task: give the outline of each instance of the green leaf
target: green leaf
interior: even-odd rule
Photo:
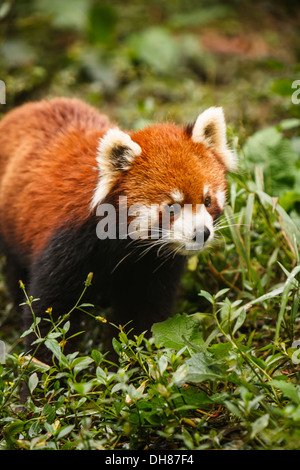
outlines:
[[[19,434],[23,431],[25,424],[23,421],[17,419],[17,420],[4,426],[3,431],[3,433],[7,442],[8,448],[10,447],[13,448],[15,440],[14,436]]]
[[[279,79],[274,81],[271,87],[271,90],[275,93],[281,96],[286,97],[291,97],[292,91],[292,81],[289,79]]]
[[[77,358],[73,361],[71,365],[74,369],[74,373],[75,375],[82,370],[83,370],[89,367],[89,366],[93,361],[94,360],[90,357],[86,356],[85,357],[81,357]]]
[[[34,332],[35,327],[40,323],[41,319],[40,317],[36,317],[35,322],[32,323],[30,327],[30,328],[23,332],[20,338],[22,338]],[[26,303],[22,303],[24,304],[19,304],[22,305],[26,305]]]
[[[279,199],[279,203],[282,208],[286,211],[288,211],[292,209],[294,207],[295,203],[299,201],[300,199],[300,189],[299,187],[299,191],[286,191]]]
[[[178,367],[178,368],[173,375],[171,384],[176,384],[177,386],[181,386],[186,382],[188,373],[188,367],[185,363]]]
[[[245,309],[241,309],[241,311],[235,323],[233,330],[233,334],[242,326],[245,321],[246,317],[246,311]]]
[[[200,296],[206,298],[212,305],[213,303],[213,299],[212,295],[208,292],[204,290],[202,290],[197,294]],[[220,292],[219,294],[221,295]]]
[[[30,438],[32,438],[38,435],[41,431],[41,426],[39,421],[35,421],[30,427],[28,431],[28,434]]]
[[[294,118],[290,118],[288,119],[282,120],[278,126],[280,130],[289,130],[294,128],[300,126],[300,119]]]
[[[155,72],[161,74],[167,74],[169,73],[178,67],[180,55],[179,52],[180,50],[175,40],[166,28],[154,26],[136,34],[132,34],[128,41],[132,56],[149,66]]]
[[[211,345],[208,349],[208,351],[212,354],[215,359],[221,359],[227,356],[232,349],[232,345],[230,342],[227,342],[223,343],[218,343]]]
[[[69,331],[70,327],[70,321],[68,321],[63,325],[62,329],[64,333],[67,333]]]
[[[43,406],[42,414],[45,416],[48,423],[52,423],[55,419],[56,415],[56,412],[54,407],[47,403],[46,403],[44,407]]]
[[[72,383],[72,385],[75,391],[79,394],[83,396],[84,396],[92,389],[93,385],[93,383],[89,382],[82,382],[80,383]]]
[[[58,342],[54,339],[47,339],[45,342],[46,347],[51,351],[56,358],[60,361],[61,359],[62,354],[60,346]]]
[[[107,376],[105,371],[99,366],[98,366],[96,370],[96,376],[98,380],[99,381],[104,384],[105,384],[107,380]]]
[[[196,353],[191,356],[191,358],[186,361],[185,364],[187,368],[187,372],[185,380],[190,382],[197,383],[207,380],[215,381],[223,378],[223,374],[220,368],[216,366],[216,360],[211,359],[203,353]]]
[[[102,5],[97,3],[90,9],[88,21],[89,20],[88,28],[90,40],[94,43],[102,44],[109,44],[113,39],[117,22],[117,16],[115,8],[111,5]]]
[[[254,205],[254,203],[255,197],[253,193],[250,193],[247,200],[247,203],[245,211],[245,228],[244,233],[245,247],[247,255],[247,258],[249,261],[250,257],[250,250],[251,246],[250,231],[252,220]]]
[[[217,293],[215,296],[215,300],[216,299],[220,297],[226,293],[230,290],[229,288],[225,288],[223,289],[222,289],[218,292]],[[203,292],[205,291],[201,291],[199,292]]]
[[[253,438],[267,427],[269,423],[269,414],[267,413],[257,419],[252,425],[251,428],[252,426],[251,438]]]
[[[98,350],[94,349],[93,349],[91,353],[91,356],[94,361],[98,366],[101,362],[103,356],[102,355]]]
[[[152,326],[152,332],[156,343],[168,348],[172,348],[178,351],[187,345],[187,342],[198,346],[203,344],[203,339],[199,331],[200,322],[193,316],[185,314],[178,314],[160,323],[157,323]]]
[[[28,383],[28,387],[31,394],[35,388],[38,384],[38,377],[36,372],[34,372],[30,377]]]
[[[244,418],[243,417],[242,414],[239,409],[235,404],[228,400],[225,400],[224,403],[229,410],[232,414],[240,419]]]
[[[248,260],[243,240],[242,239],[241,235],[237,227],[233,211],[231,207],[227,205],[224,212],[226,218],[230,229],[231,234],[237,250],[242,259],[247,263]]]
[[[158,364],[160,373],[162,376],[165,371],[168,365],[168,360],[166,356],[161,356],[159,359]]]
[[[54,27],[60,28],[64,28],[78,30],[84,30],[86,24],[86,20],[89,6],[89,2],[84,2],[81,0],[73,0],[71,9],[68,2],[63,2],[60,0],[51,0],[50,2],[47,0],[34,0],[34,9],[38,9],[39,13],[52,16],[52,23]]]
[[[299,387],[297,387],[293,384],[291,382],[287,382],[279,380],[274,380],[268,383],[271,385],[277,388],[282,392],[284,396],[288,398],[294,403],[298,405],[300,405],[300,400]]]
[[[65,437],[74,429],[75,425],[67,425],[63,427],[62,427],[57,436],[57,438],[58,440],[63,438],[64,437]]]

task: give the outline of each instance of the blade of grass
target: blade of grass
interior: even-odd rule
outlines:
[[[285,311],[289,296],[289,294],[293,284],[295,276],[300,272],[300,265],[297,265],[292,271],[288,277],[285,283],[282,295],[281,305],[277,320],[276,327],[275,336],[274,341],[275,339],[275,343],[278,342],[281,324],[283,320]]]

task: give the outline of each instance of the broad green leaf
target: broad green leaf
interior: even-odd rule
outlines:
[[[160,374],[163,375],[168,365],[168,360],[166,356],[161,356],[159,359],[158,363]]]
[[[287,130],[292,129],[296,127],[300,126],[300,119],[294,118],[290,118],[281,121],[278,127],[282,130]]]
[[[75,375],[82,370],[88,368],[93,361],[94,360],[90,357],[86,356],[87,357],[81,357],[77,358],[73,361],[71,365],[74,369],[74,373]]]
[[[209,352],[212,353],[213,357],[217,360],[221,359],[225,357],[228,357],[229,352],[232,348],[232,344],[230,342],[226,342],[224,343],[218,343],[211,345],[208,349]]]
[[[213,303],[213,299],[212,295],[209,292],[202,290],[197,294],[200,296],[206,298],[212,305]]]
[[[55,419],[56,415],[56,411],[55,408],[48,403],[47,402],[43,408],[42,413],[45,416],[48,423],[52,423]]]
[[[178,351],[185,346],[189,347],[187,343],[191,343],[199,346],[203,344],[203,340],[199,330],[200,322],[195,317],[185,314],[178,314],[160,323],[157,323],[152,326],[152,332],[156,343],[169,348],[173,348]]]
[[[271,90],[275,93],[281,96],[290,97],[291,95],[292,87],[291,89],[292,84],[292,80],[283,78],[285,79],[278,79],[274,81],[271,87]]]
[[[274,380],[270,382],[269,383],[269,384],[277,388],[282,392],[284,396],[288,398],[293,402],[298,405],[300,405],[300,396],[299,387],[297,387],[293,384],[291,382],[287,382],[279,380]]]
[[[26,423],[22,421],[17,419],[15,421],[4,426],[3,431],[3,433],[5,437],[8,441],[14,441],[14,436],[19,434],[23,431],[25,424]]]
[[[28,382],[28,386],[30,393],[32,393],[38,384],[38,377],[36,372],[34,372],[30,377]]]
[[[178,386],[179,386],[183,385],[186,381],[188,374],[188,367],[185,363],[178,367],[178,368],[173,375],[171,384],[175,384]]]
[[[71,9],[69,2],[63,2],[60,0],[34,0],[34,7],[40,13],[52,16],[52,24],[59,28],[64,28],[78,30],[83,30],[86,26],[86,22],[88,10],[90,5],[88,1],[84,2],[81,0],[73,0]]]
[[[88,19],[88,30],[90,39],[93,43],[100,44],[109,44],[112,40],[114,36],[116,28],[117,20],[117,14],[115,9],[112,4],[101,5],[100,2],[95,2],[89,12]]]
[[[229,400],[225,400],[225,402],[224,403],[229,410],[232,414],[240,419],[243,419],[242,413],[241,412],[237,406],[232,402]]]
[[[180,50],[174,38],[167,29],[155,26],[147,29],[141,32],[132,34],[129,39],[129,45],[132,55],[137,59],[146,64],[157,73],[162,74],[167,74],[178,67],[180,55]]]
[[[260,417],[253,423],[251,427],[252,427],[251,438],[253,438],[267,427],[269,423],[269,414],[267,413]]]
[[[61,360],[62,353],[61,350],[59,343],[54,339],[47,339],[45,342],[46,347],[50,350],[59,361]]]
[[[75,425],[74,424],[72,425],[67,425],[63,427],[62,427],[57,436],[57,440],[62,439],[64,437],[65,437],[74,429]]]
[[[89,382],[83,382],[79,383],[72,383],[72,386],[76,392],[83,396],[87,394],[92,389],[93,385],[93,383]]]
[[[102,355],[99,350],[93,349],[91,353],[91,356],[93,360],[94,360],[97,365],[99,365],[101,361],[103,356]]]
[[[226,293],[230,290],[229,288],[225,288],[223,289],[222,289],[218,292],[217,293],[215,296],[215,300],[216,299],[220,297]],[[202,292],[204,291],[199,291]]]
[[[186,381],[197,383],[207,380],[213,381],[222,379],[223,375],[221,369],[215,365],[216,361],[209,358],[203,353],[196,353],[191,356],[191,358],[186,361],[187,370]]]

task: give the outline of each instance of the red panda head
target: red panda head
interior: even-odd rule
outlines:
[[[235,156],[227,147],[225,122],[222,108],[210,108],[199,115],[193,126],[179,127],[172,124],[158,124],[127,134],[117,128],[110,129],[100,141],[97,158],[99,170],[99,181],[93,197],[92,208],[108,200],[115,204],[118,197],[125,201],[128,214],[127,225],[129,237],[155,241],[174,248],[178,253],[185,254],[195,250],[200,250],[214,237],[214,222],[222,212],[225,204],[227,184],[226,173],[236,168]]]

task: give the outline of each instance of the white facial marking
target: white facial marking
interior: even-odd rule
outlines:
[[[224,191],[220,190],[216,193],[217,202],[221,210],[222,208],[223,211],[225,203],[226,199],[226,195]]]
[[[124,166],[124,159],[128,164],[128,168],[129,168],[134,159],[141,154],[142,150],[138,144],[132,140],[130,136],[116,127],[109,129],[105,135],[100,140],[97,151],[96,160],[99,172],[99,178],[91,203],[91,209],[93,209],[104,199],[111,189],[115,180],[119,173],[119,168],[115,164],[112,157],[113,151],[115,148],[124,147],[123,169],[127,169]]]
[[[177,203],[182,203],[184,199],[184,197],[180,190],[174,190],[171,194],[171,196],[174,202]]]

